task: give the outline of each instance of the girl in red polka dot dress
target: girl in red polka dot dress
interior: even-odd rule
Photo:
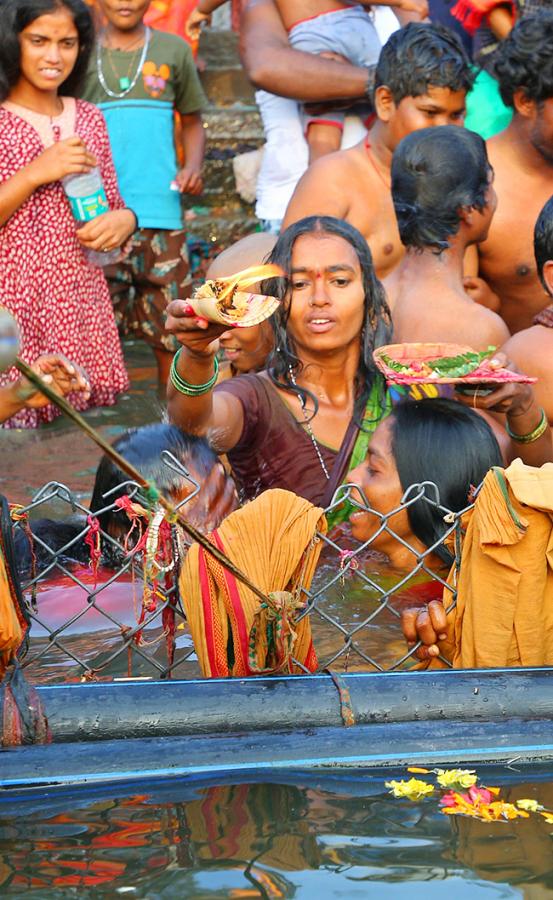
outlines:
[[[118,191],[105,124],[101,114],[93,105],[73,98],[86,67],[93,39],[91,15],[82,0],[12,0],[0,5],[0,301],[17,319],[22,335],[21,357],[30,363],[44,353],[63,353],[86,371],[91,387],[90,396],[76,393],[69,398],[81,410],[91,406],[112,405],[129,384],[103,271],[87,260],[86,250],[108,251],[123,245],[136,227],[135,215],[125,207]],[[88,172],[97,164],[101,173],[110,210],[80,227],[74,220],[60,180],[69,175]],[[24,409],[4,423],[4,427],[35,427],[54,418],[57,410],[50,405],[37,409]],[[14,369],[0,375],[0,386],[19,377]]]

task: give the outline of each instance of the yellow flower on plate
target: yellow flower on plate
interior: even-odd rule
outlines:
[[[474,785],[477,781],[477,777],[473,770],[468,770],[456,769],[448,770],[436,769],[437,779],[439,785],[444,788],[461,788],[466,789]]]
[[[389,788],[394,797],[400,798],[404,798],[415,801],[420,799],[434,792],[434,786],[416,778],[412,778],[407,780],[385,782],[385,786]]]
[[[530,812],[536,812],[540,811],[545,808],[534,799],[520,799],[516,801],[517,808]]]

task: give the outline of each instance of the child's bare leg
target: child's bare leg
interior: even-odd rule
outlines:
[[[309,164],[313,163],[316,159],[340,149],[342,133],[342,129],[335,125],[316,122],[311,122],[307,131],[307,139],[309,150]]]

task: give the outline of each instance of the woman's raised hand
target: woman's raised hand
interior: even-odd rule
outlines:
[[[196,315],[188,301],[176,299],[167,306],[166,330],[175,336],[180,343],[193,355],[200,356],[210,356],[218,351],[218,339],[224,332],[229,330],[229,326],[224,324],[217,324],[210,322],[204,318]]]
[[[97,165],[97,160],[88,150],[80,136],[75,135],[58,142],[49,147],[26,168],[31,176],[36,187],[58,181],[70,175],[87,173]]]

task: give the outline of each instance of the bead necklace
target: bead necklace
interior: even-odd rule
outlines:
[[[305,426],[311,440],[323,472],[327,480],[330,480],[330,475],[324,460],[310,424],[309,417],[305,408],[302,396],[298,388],[297,383],[292,368],[289,366],[289,372],[290,378],[297,392],[298,397],[300,400],[302,411],[305,421]]]
[[[96,64],[98,79],[103,89],[108,96],[116,99],[120,99],[124,97],[133,90],[137,82],[145,62],[151,37],[151,29],[146,26],[144,42],[141,55],[133,79],[129,81],[130,69],[127,75],[119,78],[119,83],[122,90],[119,92],[112,91],[107,85],[103,71],[102,65],[101,46],[101,40],[98,40],[96,48]],[[134,60],[134,53],[130,63]]]

